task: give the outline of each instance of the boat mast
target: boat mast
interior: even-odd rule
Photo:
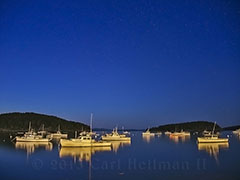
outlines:
[[[93,113],[91,113],[90,124],[90,131],[92,134],[92,125],[93,121],[92,123]]]
[[[31,130],[31,120],[29,123],[29,133]]]
[[[90,134],[91,138],[90,136],[91,141],[91,145],[92,143],[92,125],[93,113],[91,113],[90,124]],[[91,146],[92,149],[92,145]],[[92,153],[92,150],[91,151]],[[91,158],[91,157],[90,156],[90,158]]]
[[[215,121],[212,133],[212,138],[215,130],[216,122],[216,121]]]

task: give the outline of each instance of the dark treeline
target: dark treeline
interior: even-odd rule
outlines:
[[[213,128],[214,124],[213,122],[201,121],[197,121],[193,122],[189,122],[173,124],[163,125],[156,127],[151,128],[150,130],[151,132],[164,131],[172,131],[170,132],[176,131],[180,131],[182,130],[192,132],[201,132],[205,130],[211,131]],[[216,123],[216,131],[219,131],[223,129],[218,125]]]
[[[44,129],[51,132],[54,132],[58,130],[58,125],[60,125],[61,129],[61,131],[66,132],[78,131],[85,130],[89,130],[89,126],[86,125],[82,123],[70,121],[68,121],[64,119],[53,116],[46,115],[34,113],[8,113],[4,114],[0,114],[0,131],[24,131],[28,130],[29,124],[30,121],[33,129],[37,131],[40,130],[41,127],[44,123]]]
[[[240,129],[240,125],[235,126],[225,127],[222,129],[225,131],[233,131],[239,129]]]
[[[93,131],[111,131],[114,129],[104,128],[93,128]],[[119,132],[124,131],[144,131],[144,129],[118,129]]]

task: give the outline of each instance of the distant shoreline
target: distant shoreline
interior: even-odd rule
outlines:
[[[45,130],[49,132],[56,132],[59,124],[61,128],[61,131],[71,133],[76,131],[80,132],[81,131],[89,131],[90,127],[82,123],[67,120],[54,116],[29,112],[23,113],[15,112],[11,113],[0,114],[0,132],[12,133],[19,132],[27,131],[29,122],[33,123],[32,124],[32,128],[36,131],[40,130],[41,126],[44,125]],[[214,122],[202,121],[193,121],[191,122],[187,122],[161,125],[156,127],[151,127],[150,130],[152,132],[157,132],[172,131],[170,132],[185,130],[183,131],[196,132],[200,132],[205,130],[212,131],[214,124]],[[216,123],[216,131],[232,131],[240,128],[240,125],[225,127],[221,127]],[[93,128],[94,131],[112,131],[112,129],[108,128]],[[131,128],[127,129],[124,129],[124,131],[146,131],[146,129],[138,129]],[[123,131],[120,128],[119,131]]]

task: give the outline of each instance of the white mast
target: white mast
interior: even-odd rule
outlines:
[[[216,122],[216,121],[215,121],[212,133],[212,138],[215,130]]]
[[[93,117],[93,113],[91,113],[90,124],[90,131],[92,134],[92,130],[93,122],[92,121]]]
[[[31,120],[29,123],[29,133],[31,130]]]

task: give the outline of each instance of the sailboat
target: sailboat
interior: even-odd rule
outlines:
[[[17,142],[47,142],[51,141],[51,138],[43,138],[43,136],[41,135],[39,135],[32,130],[31,126],[31,122],[29,122],[29,128],[28,132],[26,132],[25,131],[24,136],[16,136],[15,138]]]
[[[219,135],[214,134],[216,123],[215,121],[212,132],[210,136],[200,137],[197,138],[198,143],[221,143],[228,142],[228,138],[221,138],[217,136]]]
[[[92,138],[92,120],[93,114],[91,114],[91,123],[90,132],[82,133],[78,136],[80,137],[69,139],[61,139],[60,142],[61,146],[64,147],[110,147],[111,145],[111,143],[110,142],[98,141]]]

